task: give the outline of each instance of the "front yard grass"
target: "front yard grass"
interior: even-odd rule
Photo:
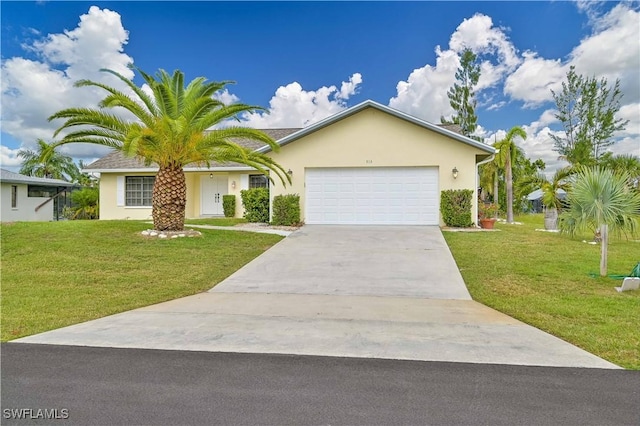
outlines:
[[[225,226],[234,226],[238,224],[247,223],[247,220],[243,218],[203,218],[199,219],[185,219],[185,225],[202,225]]]
[[[621,281],[599,277],[592,278],[589,273],[599,273],[600,246],[582,243],[593,236],[581,236],[574,239],[559,234],[535,231],[536,228],[544,228],[542,215],[527,215],[515,219],[523,225],[496,224],[497,232],[443,232],[445,238],[452,252],[473,299],[545,331],[625,368],[640,369],[640,291],[618,293],[613,287],[621,285]],[[640,241],[611,239],[609,246],[608,274],[628,274],[640,259]]]
[[[1,259],[2,265],[1,286],[1,339],[5,341],[201,292],[209,289],[283,238],[276,235],[201,229],[202,237],[161,240],[142,237],[139,232],[149,228],[149,224],[137,221],[67,221],[45,223],[29,222],[7,223],[1,225]]]

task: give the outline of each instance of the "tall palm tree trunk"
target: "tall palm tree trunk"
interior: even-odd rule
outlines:
[[[513,223],[513,192],[512,171],[511,158],[510,154],[506,157],[505,166],[505,174],[507,211],[507,223]]]
[[[180,231],[184,229],[184,224],[186,200],[186,182],[183,167],[171,166],[161,168],[156,176],[153,190],[152,201],[152,214],[154,225],[154,229],[160,231]]]

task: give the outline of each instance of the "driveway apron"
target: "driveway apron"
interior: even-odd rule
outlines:
[[[472,300],[439,228],[423,226],[333,226],[307,225],[289,236],[206,293],[183,298],[16,340],[16,342],[90,346],[256,353],[269,353],[527,365],[596,368],[620,368],[615,365],[533,327],[527,325]]]

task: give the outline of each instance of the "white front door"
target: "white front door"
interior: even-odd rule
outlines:
[[[223,195],[228,194],[228,178],[225,176],[221,176],[213,175],[213,177],[207,175],[201,177],[201,216],[220,216],[224,214],[223,207]]]

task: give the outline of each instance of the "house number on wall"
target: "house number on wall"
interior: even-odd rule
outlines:
[[[371,160],[366,160],[366,164],[371,164],[374,162]]]

